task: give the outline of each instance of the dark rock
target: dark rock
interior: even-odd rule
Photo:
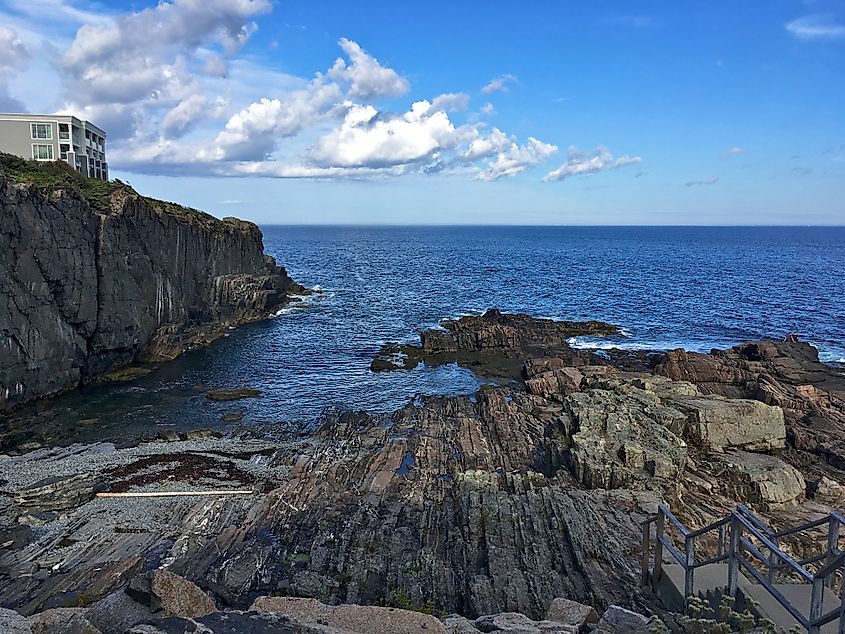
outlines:
[[[218,401],[230,401],[248,398],[255,398],[261,396],[261,391],[256,389],[238,388],[239,389],[227,390],[220,390],[208,391],[205,395],[207,399]]]
[[[31,616],[27,619],[33,634],[101,634],[100,630],[92,625],[86,617],[87,608],[54,608]]]
[[[539,356],[560,357],[565,365],[601,364],[602,360],[590,352],[574,350],[567,344],[567,339],[580,335],[608,336],[618,333],[618,327],[602,322],[568,322],[537,318],[522,314],[508,314],[491,308],[480,316],[469,316],[443,323],[443,329],[422,331],[420,346],[386,344],[371,364],[371,370],[376,371],[404,368],[410,369],[423,362],[427,365],[454,363],[470,368],[482,375],[497,378],[522,379],[524,362]]]
[[[132,627],[140,623],[152,621],[155,617],[149,607],[137,602],[123,591],[117,591],[105,597],[91,606],[86,613],[86,619],[104,634],[123,634]]]
[[[15,611],[0,607],[0,631],[4,634],[32,634],[32,631],[25,617]]]
[[[291,294],[304,292],[273,259],[263,254],[262,234],[255,224],[231,218],[220,220],[201,212],[141,196],[126,186],[112,183],[106,196],[96,200],[81,192],[71,175],[54,189],[17,182],[0,163],[0,213],[4,219],[0,239],[0,333],[0,409],[66,390],[136,363],[175,358],[186,350],[209,342],[224,334],[228,327],[265,318]]]
[[[23,509],[29,511],[64,511],[77,508],[92,499],[95,495],[96,483],[92,476],[86,472],[69,476],[56,476],[47,478],[37,482],[29,487],[16,491],[14,497],[16,503]]]
[[[211,429],[204,428],[204,429],[191,430],[180,435],[181,438],[185,440],[193,440],[209,438],[220,438],[224,435],[222,433]]]
[[[241,412],[228,412],[222,416],[224,421],[231,422],[236,422],[240,421],[244,418],[244,414]]]
[[[176,442],[180,440],[179,434],[173,430],[164,429],[166,430],[159,430],[157,434],[157,439],[167,442]]]

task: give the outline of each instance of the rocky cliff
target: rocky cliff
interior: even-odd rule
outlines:
[[[231,218],[220,220],[202,212],[142,196],[121,182],[107,183],[85,179],[58,163],[39,165],[0,154],[0,391],[0,409],[70,388],[135,362],[172,358],[190,348],[213,340],[230,326],[264,318],[291,293],[303,291],[273,259],[263,254],[262,234],[255,224]]]

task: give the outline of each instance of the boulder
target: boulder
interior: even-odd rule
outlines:
[[[579,391],[585,379],[584,374],[576,367],[565,367],[559,369],[548,371],[526,380],[526,388],[528,392],[549,399],[559,399],[560,396]]]
[[[671,401],[677,408],[687,414],[687,421],[683,434],[690,443],[707,450],[720,450],[731,447],[754,451],[770,451],[784,448],[786,435],[783,411],[780,407],[767,405],[761,402],[747,399],[729,399],[717,396],[703,396],[699,397],[676,398]]]
[[[0,607],[0,631],[4,634],[32,634],[32,630],[26,618],[16,611]]]
[[[546,619],[550,621],[554,621],[580,628],[588,624],[597,623],[599,619],[598,614],[592,606],[587,605],[564,598],[555,598],[550,605],[546,613]]]
[[[542,621],[534,621],[520,613],[510,612],[496,614],[484,615],[475,620],[474,625],[479,632],[485,633],[508,634],[577,634],[579,630],[576,626],[546,620]]]
[[[309,626],[301,624],[286,616],[276,614],[247,611],[230,610],[223,612],[217,612],[195,620],[176,617],[170,617],[137,625],[128,630],[126,634],[353,634],[326,626]]]
[[[74,509],[94,498],[96,483],[90,474],[84,472],[67,476],[52,476],[41,480],[24,489],[15,492],[14,497],[16,504],[27,511],[65,511]]]
[[[214,601],[194,583],[169,571],[160,569],[146,575],[140,575],[134,578],[127,589],[127,593],[135,600],[149,607],[155,613],[162,612],[164,616],[175,616],[185,618],[197,618],[217,611]]]
[[[649,626],[650,622],[649,618],[640,614],[616,605],[611,605],[604,613],[601,618],[593,633],[610,634],[645,634],[649,632]]]
[[[669,429],[680,427],[686,419],[684,414],[672,407],[664,404],[657,395],[626,386],[627,392],[619,389],[618,384],[613,391],[606,389],[591,389],[567,395],[563,401],[564,409],[570,416],[574,432],[570,439],[569,465],[574,476],[587,487],[604,489],[621,488],[642,489],[652,477],[674,479],[679,475],[686,461],[686,442]]]
[[[54,608],[32,615],[27,619],[33,634],[101,634],[99,629],[90,623],[86,617],[87,608]]]
[[[716,454],[711,457],[711,472],[715,477],[717,487],[724,495],[737,501],[753,504],[763,510],[779,510],[795,506],[804,499],[806,487],[802,473],[776,456],[738,451],[730,451],[723,454]]]
[[[251,606],[250,611],[286,615],[305,625],[326,625],[349,633],[366,634],[377,631],[381,634],[446,634],[446,629],[442,622],[430,615],[396,608],[343,604],[336,606],[330,606],[311,598],[269,597],[258,597]]]
[[[86,613],[86,619],[103,634],[123,634],[135,625],[153,620],[155,618],[149,607],[134,600],[123,591],[118,591],[107,596],[92,605]]]
[[[465,617],[458,615],[450,615],[444,618],[444,624],[447,634],[480,634],[480,630],[475,627],[473,622]]]

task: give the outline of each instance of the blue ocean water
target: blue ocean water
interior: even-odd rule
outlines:
[[[598,319],[621,325],[624,335],[607,340],[575,340],[575,346],[708,350],[762,337],[780,337],[793,330],[819,348],[822,360],[845,363],[845,228],[532,227],[294,227],[264,226],[265,248],[302,284],[321,288],[323,292],[265,322],[237,329],[210,348],[191,353],[131,383],[86,388],[29,411],[18,419],[48,437],[126,439],[159,427],[182,429],[224,426],[223,413],[242,412],[245,422],[284,424],[299,429],[331,404],[382,412],[400,407],[417,393],[459,394],[473,392],[480,383],[469,371],[452,366],[373,374],[368,367],[373,356],[386,341],[416,341],[420,330],[435,326],[444,319],[479,313],[490,307],[561,319]],[[213,403],[199,394],[196,386],[215,388],[251,387],[262,390],[263,397],[231,403]]]

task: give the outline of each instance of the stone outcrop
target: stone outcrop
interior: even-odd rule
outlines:
[[[816,349],[807,343],[796,342],[760,341],[743,344],[727,350],[715,350],[708,355],[677,350],[667,353],[660,359],[655,368],[656,373],[673,379],[694,382],[704,394],[715,394],[730,398],[752,399],[783,409],[789,442],[795,449],[816,454],[837,469],[845,469],[845,375],[836,369],[820,363]]]
[[[121,183],[100,183],[95,191],[87,180],[54,166],[33,169],[53,170],[39,176],[53,178],[51,186],[30,184],[20,173],[19,164],[5,155],[0,156],[0,275],[0,409],[66,390],[132,363],[171,358],[220,336],[229,326],[265,318],[292,293],[303,291],[272,258],[264,255],[261,232],[255,224],[231,218],[220,220],[198,211],[143,197]]]
[[[524,314],[510,314],[492,308],[480,316],[469,316],[443,322],[442,329],[422,331],[419,346],[387,343],[371,364],[371,370],[411,369],[423,361],[426,365],[439,365],[453,362],[472,369],[483,376],[522,379],[524,362],[538,356],[557,357],[559,363],[569,366],[585,365],[591,362],[600,364],[602,360],[592,353],[572,349],[567,342],[569,338],[582,335],[609,336],[619,333],[616,326],[598,321],[576,322],[534,318]]]
[[[330,606],[313,599],[281,597],[260,597],[252,605],[250,610],[261,613],[273,613],[287,616],[300,623],[307,625],[323,625],[352,634],[368,634],[377,627],[380,634],[445,634],[446,630],[441,621],[432,615],[407,610],[375,606],[362,606],[350,604]]]
[[[802,474],[794,467],[775,456],[737,451],[730,451],[723,454],[716,454],[709,457],[709,469],[718,485],[718,491],[727,497],[741,503],[750,504],[761,510],[781,510],[797,506],[804,498],[806,487]]]

